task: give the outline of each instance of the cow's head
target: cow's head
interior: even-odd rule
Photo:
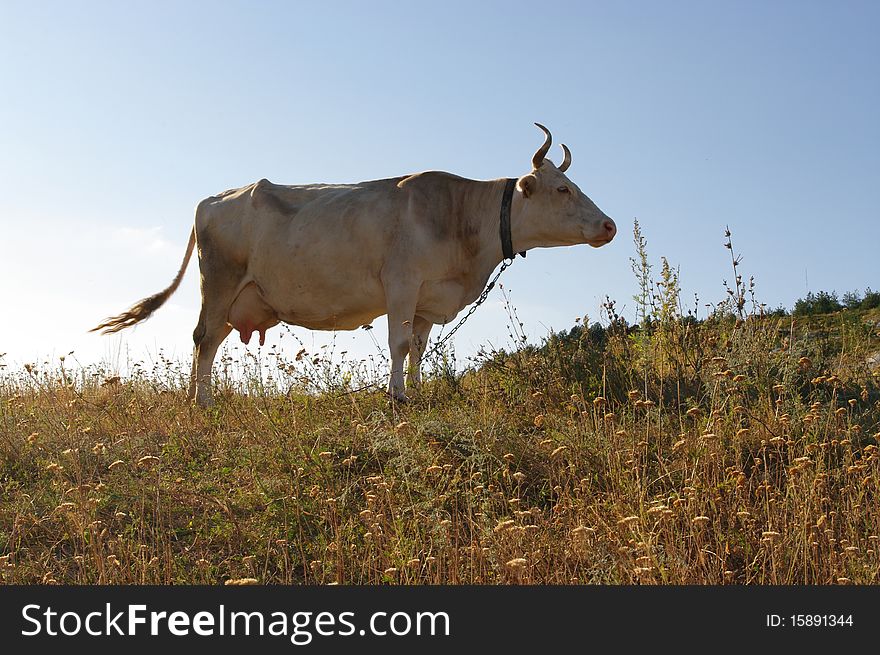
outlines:
[[[546,135],[544,143],[532,158],[533,171],[519,178],[517,188],[522,196],[519,231],[529,240],[541,241],[543,245],[573,245],[587,243],[595,248],[611,242],[616,233],[616,226],[613,220],[601,211],[565,174],[571,163],[571,153],[563,143],[564,159],[558,167],[545,157],[551,146],[552,136],[545,126],[535,123]]]

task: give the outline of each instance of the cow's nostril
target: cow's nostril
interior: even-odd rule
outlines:
[[[603,225],[604,229],[608,232],[609,236],[612,237],[616,234],[616,226],[612,220],[606,220]]]

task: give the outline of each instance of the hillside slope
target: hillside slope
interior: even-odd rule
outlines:
[[[274,353],[274,376],[233,384],[220,374],[217,408],[202,411],[185,401],[185,378],[172,362],[121,381],[107,372],[55,367],[3,372],[0,385],[0,580],[9,583],[216,583],[249,577],[261,583],[552,583],[823,584],[880,582],[880,362],[880,313],[875,310],[793,320],[789,317],[693,322],[672,319],[650,329],[582,327],[548,338],[542,346],[487,354],[465,374],[454,374],[438,362],[421,393],[407,406],[392,406],[380,391],[341,392],[348,380],[321,394],[308,393],[302,378],[319,357]]]

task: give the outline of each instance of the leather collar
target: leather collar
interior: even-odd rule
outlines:
[[[503,254],[505,260],[511,260],[515,259],[516,254],[513,249],[511,231],[511,216],[510,216],[513,194],[516,184],[516,178],[509,178],[506,183],[502,199],[500,215],[500,226],[499,230]],[[520,251],[519,253],[522,257],[526,257],[526,251]]]

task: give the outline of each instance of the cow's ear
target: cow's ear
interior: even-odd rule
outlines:
[[[520,191],[522,192],[524,197],[527,198],[534,192],[537,186],[537,178],[531,173],[520,178],[517,185]]]

